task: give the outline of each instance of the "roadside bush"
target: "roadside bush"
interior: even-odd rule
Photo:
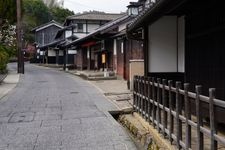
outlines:
[[[5,50],[0,48],[0,73],[5,73],[6,72],[7,64],[9,59],[9,55],[8,54]]]

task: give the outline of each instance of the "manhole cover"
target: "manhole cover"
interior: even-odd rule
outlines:
[[[70,94],[78,94],[80,92],[70,92]]]
[[[48,81],[46,81],[36,81],[39,83],[44,83]]]
[[[34,120],[34,112],[20,112],[18,113],[14,113],[11,118],[10,118],[8,122],[11,123],[15,123],[26,122],[30,122]]]

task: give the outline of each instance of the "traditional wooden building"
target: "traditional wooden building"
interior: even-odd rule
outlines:
[[[77,47],[78,51],[77,56],[77,62],[75,62],[78,67],[82,69],[99,70],[104,70],[113,71],[119,76],[126,80],[130,80],[130,62],[141,62],[143,65],[143,54],[142,41],[129,40],[126,36],[126,26],[138,15],[139,11],[139,7],[142,6],[141,3],[135,3],[131,2],[128,8],[127,14],[104,25],[99,28],[93,32],[82,38],[75,40],[67,46],[73,46]]]
[[[107,13],[95,11],[89,11],[91,12],[86,12],[67,17],[65,20],[64,24],[65,28],[67,26],[74,25],[77,27],[72,31],[73,33],[73,35],[75,35],[79,38],[81,38],[94,31],[98,28],[106,23],[122,16],[124,14],[117,14]],[[68,32],[68,34],[72,34],[70,33]]]
[[[73,15],[66,18],[64,24],[64,28],[58,31],[57,35],[56,36],[56,40],[62,38],[62,36],[65,41],[65,42],[58,46],[65,50],[65,67],[63,68],[67,68],[68,65],[76,65],[73,67],[87,68],[86,62],[87,64],[87,62],[84,56],[85,55],[80,56],[80,51],[78,50],[73,46],[68,46],[66,45],[70,45],[71,42],[76,40],[77,39],[85,37],[88,34],[92,32],[98,28],[102,25],[112,20],[121,16],[123,14],[115,14],[99,12],[94,11],[92,12],[87,12],[80,14]],[[80,63],[82,59],[83,64],[80,64]]]
[[[35,42],[37,50],[36,59],[40,62],[52,64],[56,64],[56,57],[58,53],[58,59],[60,60],[57,64],[61,62],[62,64],[63,55],[63,51],[57,49],[56,51],[52,46],[60,42],[61,40],[55,41],[55,38],[57,31],[63,28],[60,24],[53,20],[45,24],[39,26],[33,29],[32,32],[34,32],[35,36]]]
[[[212,87],[217,89],[216,97],[220,99],[225,99],[225,65],[224,52],[225,45],[224,41],[225,37],[225,14],[223,13],[225,6],[221,1],[209,1],[179,0],[159,0],[151,3],[150,7],[145,12],[140,15],[129,25],[128,32],[129,37],[133,39],[143,39],[144,43],[145,59],[145,75],[149,76],[186,82],[192,85],[191,90],[195,91],[194,85],[202,85],[202,95],[208,95],[208,89]],[[217,115],[217,119],[224,122],[223,115]],[[224,110],[216,109],[221,111],[216,113],[224,114]],[[137,34],[142,31],[142,37]],[[207,115],[208,111],[203,114]]]

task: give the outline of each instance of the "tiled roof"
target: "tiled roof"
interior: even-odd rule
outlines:
[[[132,32],[132,31],[137,29],[141,27],[146,23],[149,23],[151,18],[155,18],[155,19],[160,16],[166,13],[169,9],[177,6],[183,3],[188,0],[155,0],[151,2],[150,2],[147,8],[138,15],[138,17],[136,17],[128,27],[128,32]]]
[[[63,40],[65,39],[59,39],[61,40],[56,40],[52,42],[39,47],[41,49],[48,47],[54,47],[61,42],[65,41]]]
[[[110,21],[118,18],[124,15],[123,13],[117,14],[108,13],[96,12],[89,12],[85,13],[79,14],[71,16],[70,16],[65,19],[70,20],[101,20]]]
[[[63,26],[59,23],[53,20],[51,21],[36,27],[31,30],[32,32],[36,32],[35,31],[44,29],[52,25],[55,25],[59,27],[59,28],[63,28]]]
[[[154,7],[160,2],[158,1],[165,1],[163,0],[157,0],[157,1],[153,3],[153,2],[149,4],[149,6],[144,8],[146,9],[144,10],[130,23],[128,27],[128,31],[129,31],[135,28],[140,24],[141,24],[141,22],[146,15],[147,17],[147,13],[148,15]]]
[[[68,46],[79,43],[80,42],[84,41],[88,39],[93,36],[94,36],[100,32],[109,28],[114,25],[119,23],[127,19],[128,18],[130,17],[128,15],[124,15],[126,16],[123,16],[117,19],[107,23],[95,30],[94,32],[90,33],[84,37],[76,40],[74,41],[73,41],[67,45],[65,46]]]
[[[59,38],[65,31],[66,30],[71,30],[77,26],[73,24],[72,25],[63,27],[62,29],[58,30],[57,35],[56,33],[55,39]]]

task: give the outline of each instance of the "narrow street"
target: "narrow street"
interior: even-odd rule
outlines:
[[[72,75],[52,69],[26,64],[25,69],[25,74],[20,76],[20,80],[16,87],[6,96],[0,100],[0,150],[82,150],[131,150],[136,148],[133,142],[124,130],[112,117],[107,111],[116,110],[116,107],[111,103],[93,86],[84,80]]]

